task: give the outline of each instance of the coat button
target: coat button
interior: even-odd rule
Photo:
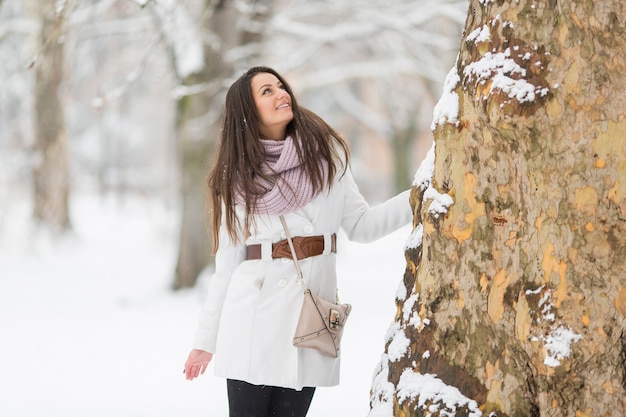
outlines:
[[[280,235],[282,239],[286,239],[286,234],[283,230]]]
[[[288,258],[281,258],[282,263],[288,263],[292,261],[292,259]]]
[[[303,229],[306,234],[310,235],[312,234],[314,229],[313,228],[312,226],[305,226],[307,227],[303,227],[305,228]]]
[[[278,286],[282,288],[284,288],[287,284],[287,280],[285,279],[280,279],[278,282]]]

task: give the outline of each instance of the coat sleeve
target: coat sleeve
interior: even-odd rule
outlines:
[[[370,207],[361,194],[353,178],[351,171],[348,169],[341,180],[345,189],[342,219],[341,225],[350,240],[363,243],[374,241],[410,223],[413,215],[409,201],[410,190],[405,191],[374,207]]]
[[[197,328],[193,343],[193,348],[213,353],[215,352],[217,336],[223,304],[233,271],[245,258],[245,244],[234,244],[229,237],[224,224],[220,225],[219,240],[219,247],[215,257],[215,272],[209,281],[208,291],[206,299],[200,311]]]

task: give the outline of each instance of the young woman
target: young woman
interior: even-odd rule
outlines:
[[[409,223],[412,218],[408,190],[372,209],[360,194],[350,171],[348,146],[338,133],[314,113],[298,105],[290,87],[278,73],[268,67],[253,67],[235,81],[227,93],[217,160],[207,180],[211,199],[216,271],[210,281],[207,299],[202,308],[192,350],[185,364],[185,378],[192,380],[204,372],[215,354],[215,374],[227,378],[230,417],[305,417],[316,387],[338,385],[340,359],[325,356],[311,349],[293,347],[292,340],[302,304],[303,294],[289,250],[284,250],[285,233],[279,216],[284,215],[291,237],[305,238],[310,244],[299,262],[305,279],[312,292],[328,300],[334,300],[337,288],[336,271],[336,234],[341,227],[349,239],[361,242],[373,241]],[[282,244],[283,252],[272,249]]]

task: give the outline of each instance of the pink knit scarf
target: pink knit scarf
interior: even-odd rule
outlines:
[[[266,163],[261,167],[262,173],[275,176],[275,183],[258,178],[257,183],[264,192],[256,198],[257,203],[254,212],[272,215],[280,215],[288,213],[305,205],[318,195],[313,190],[311,181],[303,168],[303,163],[298,156],[293,139],[289,135],[284,141],[260,140],[266,151]],[[326,161],[320,161],[325,183],[328,176],[328,165]],[[241,204],[246,203],[240,193],[236,193],[237,202]]]

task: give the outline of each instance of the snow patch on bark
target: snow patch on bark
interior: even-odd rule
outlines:
[[[408,326],[412,326],[421,331],[426,324],[427,324],[425,320],[424,322],[419,315],[418,311],[412,309],[419,298],[419,293],[413,293],[405,302],[402,309],[403,315],[403,322],[408,324]]]
[[[405,250],[412,249],[416,249],[422,245],[423,233],[423,224],[418,224],[412,232],[405,244],[404,248]],[[404,299],[400,298],[396,297],[399,299]]]
[[[531,340],[536,342],[541,341],[546,351],[546,356],[543,363],[547,366],[556,367],[561,365],[561,361],[568,357],[571,353],[571,344],[582,339],[581,335],[577,334],[570,328],[565,326],[560,322],[556,328],[552,328],[548,335],[532,336]],[[537,304],[539,311],[535,322],[539,325],[544,322],[547,323],[554,323],[556,319],[555,307],[552,301],[552,291],[542,286],[534,290],[526,290],[525,295],[538,295],[544,292]]]
[[[396,300],[401,301],[405,300],[407,295],[407,291],[403,280],[399,281],[399,285],[395,295]]]
[[[445,384],[442,380],[431,374],[420,374],[415,372],[411,369],[406,369],[401,376],[397,387],[398,393],[398,401],[400,405],[407,400],[417,400],[416,406],[425,411],[427,416],[431,413],[439,413],[439,416],[454,417],[459,409],[463,407],[467,407],[470,417],[479,417],[483,415],[475,401],[466,397],[455,387]]]
[[[421,190],[424,190],[430,186],[434,172],[435,154],[435,142],[431,146],[424,159],[421,163],[415,174],[412,186],[419,186]]]
[[[415,407],[418,407],[425,411],[425,415],[436,413],[443,417],[454,417],[461,408],[467,408],[469,417],[481,417],[482,413],[475,401],[464,396],[456,387],[445,384],[442,380],[431,374],[418,374],[408,367],[402,374],[396,388],[388,379],[389,375],[389,357],[383,353],[377,368],[374,373],[372,384],[372,389],[374,393],[371,398],[370,411],[367,417],[393,417],[394,394],[397,392],[399,406],[406,401],[416,401]]]
[[[473,80],[478,84],[485,85],[490,82],[489,89],[489,93],[482,98],[485,100],[495,91],[500,91],[512,99],[516,99],[519,103],[530,102],[534,101],[539,96],[543,97],[548,94],[549,89],[541,86],[537,87],[522,78],[526,76],[526,70],[517,64],[511,57],[511,51],[509,47],[503,52],[496,53],[488,52],[478,61],[470,63],[464,68],[463,73],[466,79]]]
[[[399,322],[392,322],[392,323],[387,330],[386,334],[385,335],[385,342],[389,342],[401,328],[401,326]]]
[[[434,173],[435,151],[435,145],[434,141],[431,147],[415,174],[412,185],[419,188],[424,191],[422,200],[425,202],[432,199],[431,207],[430,205],[428,212],[435,215],[436,218],[441,214],[447,212],[447,208],[454,202],[449,195],[440,193],[431,186],[432,180]],[[422,246],[423,232],[423,226],[420,222],[415,228],[405,243],[405,250],[418,248]],[[403,299],[406,297],[406,290],[404,296],[396,298]]]
[[[445,193],[440,193],[432,187],[429,187],[424,194],[424,201],[432,200],[430,204],[428,209],[428,213],[434,215],[435,218],[437,218],[441,215],[447,213],[449,207],[453,204],[453,200],[451,196]]]
[[[403,330],[401,328],[394,336],[392,340],[387,349],[388,356],[390,361],[395,362],[401,359],[405,356],[410,345],[410,340],[406,336]]]
[[[554,306],[551,302],[552,295],[551,291],[548,290],[540,300],[537,307],[541,308],[541,315],[545,321],[554,322],[555,318],[555,315],[553,311]],[[539,323],[541,322],[541,318],[538,318],[537,321]]]
[[[403,321],[408,322],[411,315],[412,309],[415,303],[418,301],[419,297],[419,293],[413,293],[405,302],[402,309],[403,315]]]
[[[372,390],[374,394],[371,396],[370,411],[367,417],[393,417],[393,402],[395,391],[395,387],[393,383],[389,382],[388,378],[389,370],[389,362],[387,354],[381,354],[381,360],[377,368],[374,373],[372,384]]]
[[[561,365],[561,361],[569,356],[571,352],[571,343],[576,342],[582,339],[582,336],[574,332],[569,328],[562,325],[552,331],[549,335],[542,337],[542,341],[546,349],[547,354],[544,360],[544,364],[551,367],[556,367]]]
[[[477,44],[487,41],[491,39],[491,33],[489,28],[487,25],[483,25],[481,28],[477,28],[468,35],[466,39],[467,42],[473,42]]]
[[[459,124],[458,118],[459,108],[459,97],[455,90],[461,80],[455,64],[450,70],[445,79],[443,89],[442,95],[433,110],[433,120],[430,129],[434,131],[439,124],[449,123],[458,126]]]
[[[439,215],[447,213],[448,207],[454,203],[452,197],[444,193],[440,193],[431,185],[434,172],[435,152],[435,143],[433,143],[425,158],[420,165],[414,177],[413,186],[418,186],[421,190],[425,190],[423,196],[423,202],[431,201],[428,212],[438,219]],[[421,238],[418,231],[415,236],[410,237],[410,248],[418,248],[421,244]],[[409,247],[409,242],[407,242],[407,247]]]

